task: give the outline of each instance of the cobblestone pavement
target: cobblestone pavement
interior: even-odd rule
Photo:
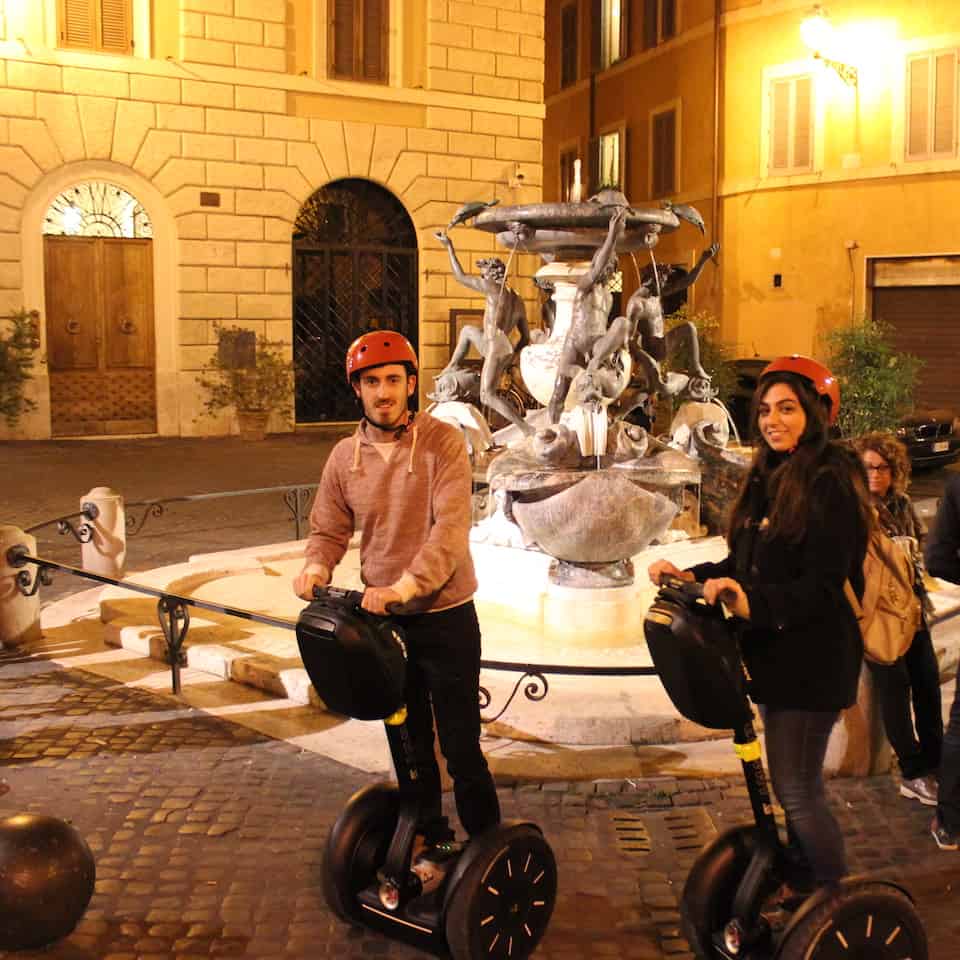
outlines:
[[[189,703],[48,661],[42,649],[32,659],[9,652],[0,655],[0,795],[0,814],[38,811],[72,820],[94,849],[98,871],[97,890],[83,922],[69,939],[35,956],[58,960],[157,960],[239,956],[264,960],[329,956],[411,958],[425,955],[372,933],[346,927],[330,915],[320,893],[319,866],[327,831],[348,796],[370,778],[356,770],[272,736],[268,711],[238,723],[190,707]],[[540,822],[556,853],[560,869],[560,892],[553,920],[537,956],[557,959],[690,957],[678,928],[677,898],[692,859],[714,832],[750,819],[745,791],[738,779],[692,780],[657,779],[500,784],[504,815]],[[110,484],[132,500],[315,481],[333,439],[328,435],[306,433],[246,445],[235,439],[195,440],[168,439],[0,444],[0,521],[25,526],[76,509],[81,495],[95,485]],[[933,960],[956,960],[960,915],[954,904],[960,883],[960,854],[939,853],[927,833],[930,809],[898,797],[890,777],[831,782],[829,792],[846,834],[852,869],[902,878],[914,894],[928,929]],[[177,562],[194,553],[289,539],[292,526],[281,501],[275,497],[174,506],[130,544],[130,570]],[[53,534],[41,542],[46,555],[76,563],[77,546]],[[88,584],[61,575],[44,594],[45,603]],[[935,495],[939,480],[927,474],[924,493]]]
[[[9,651],[0,656],[0,772],[8,792],[0,798],[0,815],[36,811],[71,820],[89,841],[97,861],[97,889],[84,920],[70,938],[37,955],[53,960],[191,960],[202,957],[293,958],[421,957],[418,951],[337,921],[326,908],[320,890],[319,869],[326,833],[348,796],[369,780],[364,774],[243,725],[190,708],[185,702],[48,662],[41,651],[30,658]],[[750,819],[745,790],[737,780],[644,780],[502,784],[499,792],[505,817],[530,818],[543,826],[560,866],[560,891],[553,921],[537,955],[546,959],[690,957],[678,928],[677,898],[691,861],[715,831]],[[960,884],[960,855],[938,853],[926,831],[930,809],[899,798],[889,777],[832,782],[830,792],[846,833],[852,868],[902,878],[915,894],[928,928],[934,960],[954,960],[960,929],[954,891]]]

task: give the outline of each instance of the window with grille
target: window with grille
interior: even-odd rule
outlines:
[[[811,75],[799,75],[772,80],[770,84],[770,141],[768,171],[770,175],[782,175],[812,171],[814,167],[814,126],[813,79]]]
[[[909,161],[956,155],[957,149],[957,89],[958,83],[957,50],[949,50],[908,58],[906,83],[907,87],[906,107],[907,111],[906,157]]]
[[[578,7],[576,2],[563,6],[561,13],[561,74],[560,83],[561,87],[566,87],[576,82],[578,73]]]
[[[387,83],[389,78],[388,68],[389,14],[388,0],[331,0],[329,8],[331,13],[329,51],[330,55],[330,75],[335,78],[377,83]]]
[[[676,107],[653,113],[651,127],[651,194],[653,198],[661,198],[678,192],[677,175],[677,112]]]
[[[643,49],[650,49],[676,36],[677,32],[677,0],[643,0]]]
[[[93,50],[130,55],[133,51],[133,31],[132,0],[58,0],[58,39],[60,47]]]

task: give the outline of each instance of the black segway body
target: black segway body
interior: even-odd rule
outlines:
[[[850,877],[809,897],[794,912],[778,907],[772,895],[790,875],[789,859],[779,838],[752,717],[736,635],[719,611],[703,602],[701,585],[666,576],[644,622],[645,637],[663,685],[679,713],[705,727],[733,730],[756,822],[726,831],[706,846],[690,869],[680,904],[682,930],[699,960],[909,960],[928,960],[924,928],[908,893],[897,885],[880,880]]]
[[[361,720],[376,720],[388,718],[403,706],[406,671],[406,652],[402,630],[387,619],[369,614],[359,606],[363,595],[358,592],[329,588],[316,592],[316,599],[302,611],[296,629],[297,641],[304,666],[317,694],[330,710]]]
[[[437,953],[449,952],[455,960],[523,960],[535,949],[546,929],[556,898],[557,872],[553,853],[536,824],[515,821],[500,823],[450,855],[441,874],[430,874],[429,865],[412,856],[419,810],[418,770],[405,720],[404,697],[406,650],[402,631],[387,618],[372,616],[361,609],[361,593],[328,588],[315,590],[315,600],[302,612],[296,632],[303,663],[319,696],[330,709],[360,720],[384,719],[399,785],[380,783],[367,786],[352,797],[329,832],[322,872],[324,896],[331,909],[342,919],[373,928],[397,939]]]
[[[678,711],[692,721],[711,729],[734,729],[751,718],[752,714],[746,694],[745,678],[735,634],[719,609],[703,602],[701,585],[673,578],[665,578],[665,583],[647,614],[644,623],[645,638],[662,683]]]

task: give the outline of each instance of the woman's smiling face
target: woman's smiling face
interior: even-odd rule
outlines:
[[[797,395],[791,387],[783,383],[775,383],[763,394],[758,409],[758,425],[761,435],[770,448],[777,452],[791,452],[798,445],[807,423],[807,415]]]

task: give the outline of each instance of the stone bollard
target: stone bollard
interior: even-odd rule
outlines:
[[[89,542],[81,544],[81,564],[84,569],[113,578],[122,578],[125,568],[126,546],[126,518],[123,496],[108,487],[96,487],[81,499],[81,511],[88,502],[96,508],[97,517],[84,521],[93,529],[93,536]]]
[[[19,545],[24,546],[31,556],[36,556],[36,539],[11,525],[0,525],[0,646],[16,646],[23,643],[40,639],[40,598],[38,593],[28,598],[22,594],[17,583],[17,575],[26,569],[32,579],[39,574],[38,568],[31,563],[18,568],[11,566],[7,556],[10,549]]]

